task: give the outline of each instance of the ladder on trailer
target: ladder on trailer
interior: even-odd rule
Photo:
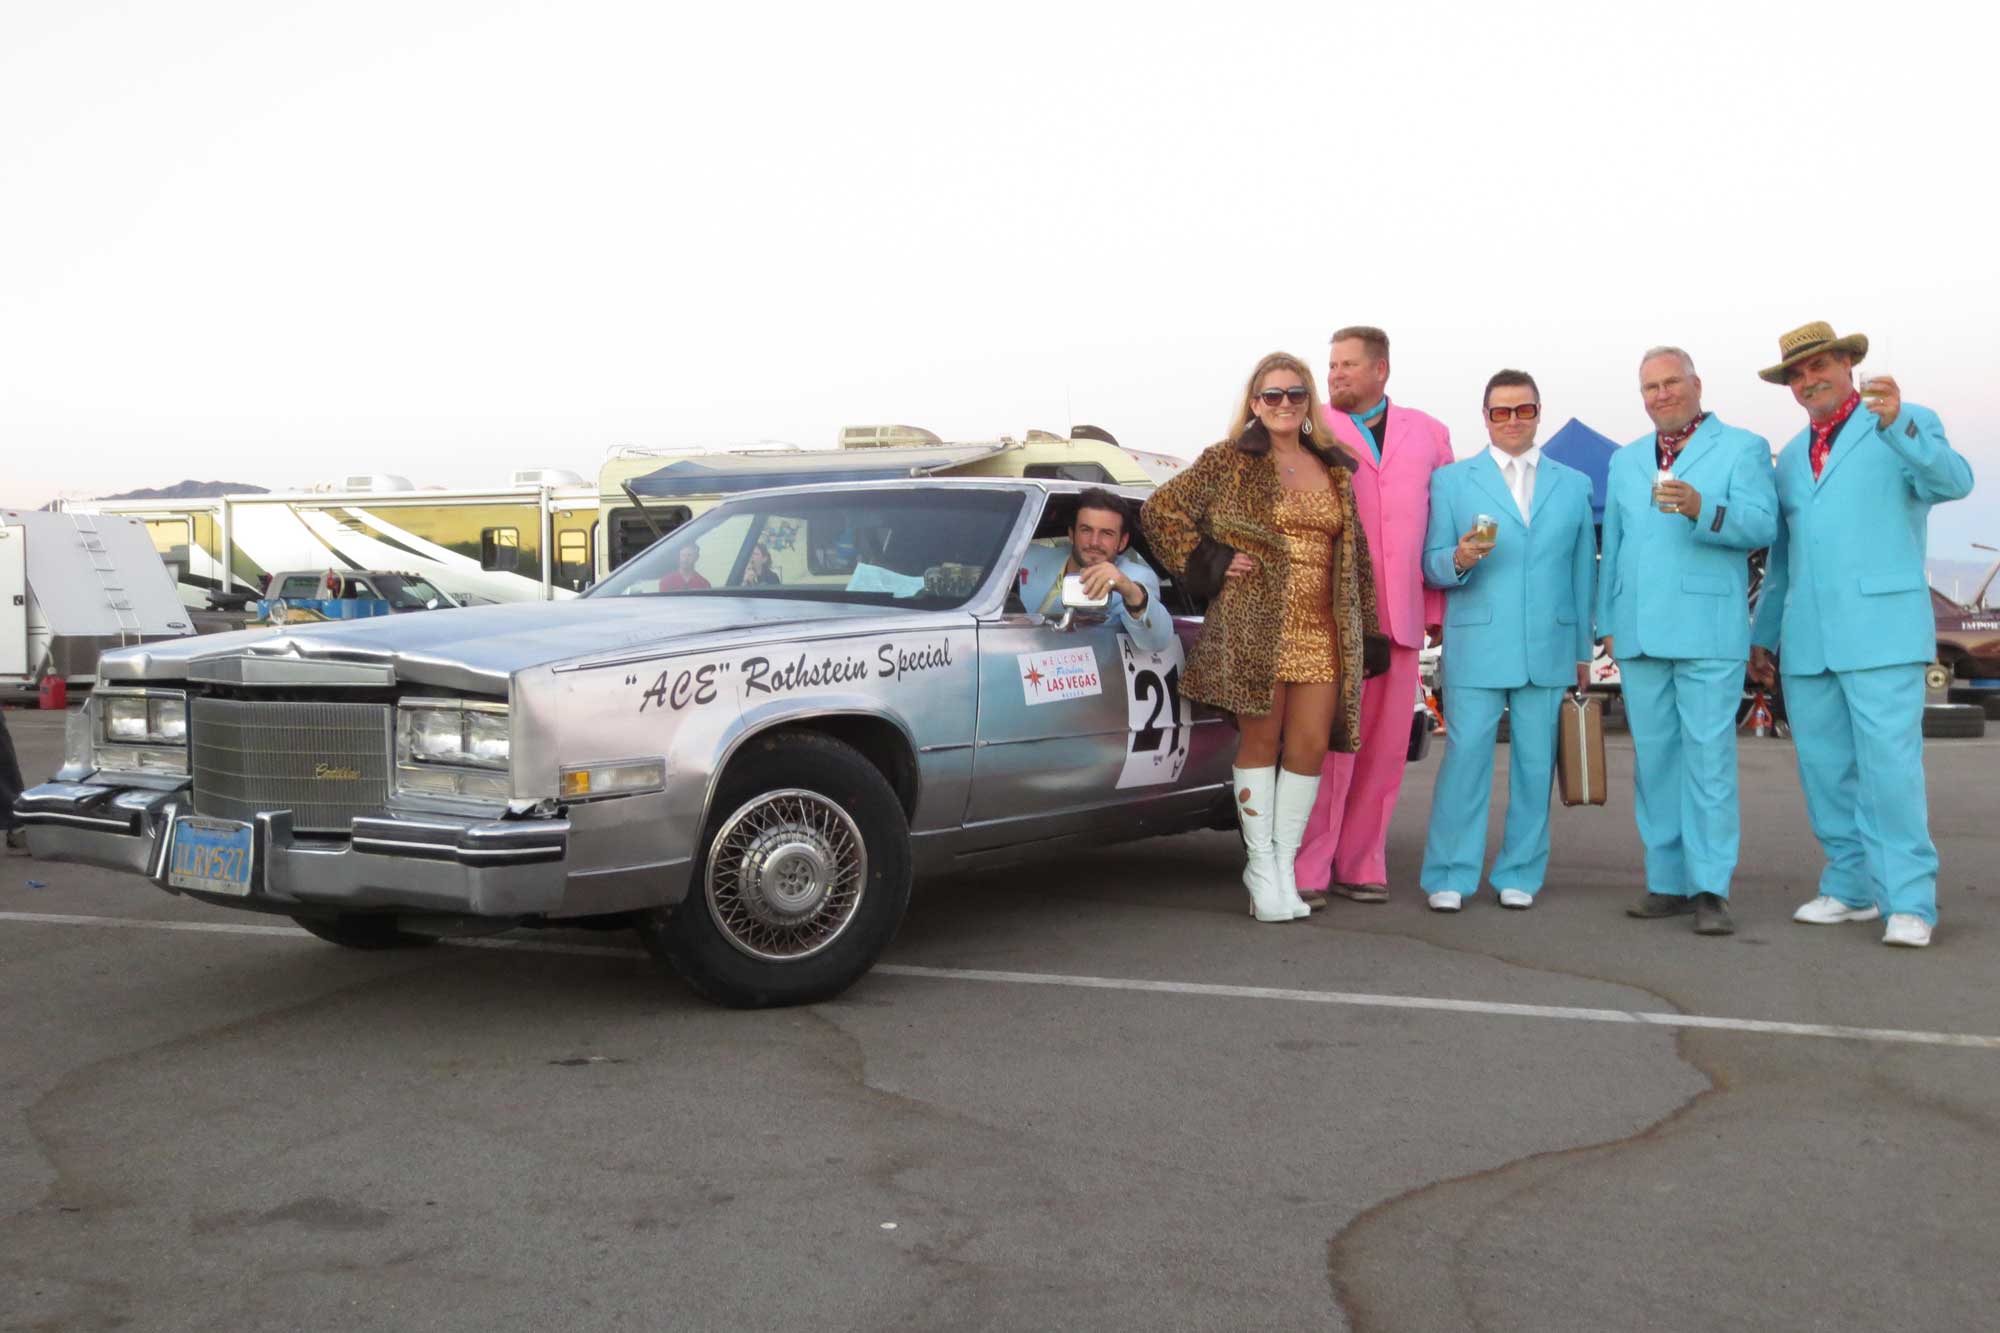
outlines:
[[[118,629],[120,647],[131,646],[143,642],[142,627],[122,578],[110,554],[93,513],[72,509],[69,513],[78,535],[79,544],[85,553],[98,580],[106,605],[112,612]]]

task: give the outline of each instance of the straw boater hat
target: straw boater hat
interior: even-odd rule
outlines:
[[[1847,352],[1856,365],[1864,359],[1870,344],[1865,334],[1851,334],[1837,339],[1830,324],[1823,321],[1815,321],[1784,334],[1779,339],[1781,360],[1778,365],[1759,371],[1759,378],[1775,384],[1786,384],[1788,368],[1823,352]]]

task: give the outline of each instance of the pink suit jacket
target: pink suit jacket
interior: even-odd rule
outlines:
[[[1345,412],[1323,408],[1325,424],[1359,461],[1353,476],[1354,495],[1374,566],[1379,620],[1394,644],[1411,649],[1422,648],[1426,625],[1442,623],[1443,592],[1424,587],[1421,561],[1429,513],[1429,490],[1433,471],[1455,462],[1446,426],[1426,414],[1390,402],[1381,461],[1378,465],[1374,450]]]

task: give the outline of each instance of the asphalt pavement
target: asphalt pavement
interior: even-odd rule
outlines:
[[[1438,755],[1412,769],[1393,830],[1389,904],[1337,904],[1305,923],[1259,926],[1244,914],[1233,834],[1201,833],[926,881],[885,964],[835,1003],[743,1014],[710,1007],[653,967],[626,933],[523,931],[482,943],[369,955],[322,944],[278,920],[188,904],[129,876],[8,856],[0,881],[0,1329],[1280,1329],[1441,1330],[1975,1329],[2000,1308],[2000,995],[1991,984],[2000,936],[2000,739],[1927,745],[1933,829],[1943,860],[1940,927],[1929,951],[1885,949],[1876,926],[1791,925],[1820,868],[1786,741],[1743,741],[1744,841],[1733,938],[1696,938],[1687,919],[1635,922],[1622,909],[1643,887],[1631,813],[1629,741],[1612,737],[1613,805],[1555,812],[1551,880],[1532,912],[1503,912],[1486,891],[1456,917],[1428,913],[1414,884]],[[31,781],[60,762],[60,717],[7,714]]]

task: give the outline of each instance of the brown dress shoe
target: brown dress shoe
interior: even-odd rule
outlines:
[[[1331,886],[1331,891],[1351,900],[1364,903],[1381,903],[1386,901],[1388,894],[1386,885],[1378,884],[1351,884],[1336,882]]]
[[[1321,911],[1328,905],[1327,890],[1312,890],[1300,889],[1299,894],[1300,898],[1305,901],[1312,911]]]
[[[1699,893],[1694,896],[1695,916],[1694,932],[1701,935],[1722,936],[1734,934],[1735,926],[1725,898],[1711,893]]]

